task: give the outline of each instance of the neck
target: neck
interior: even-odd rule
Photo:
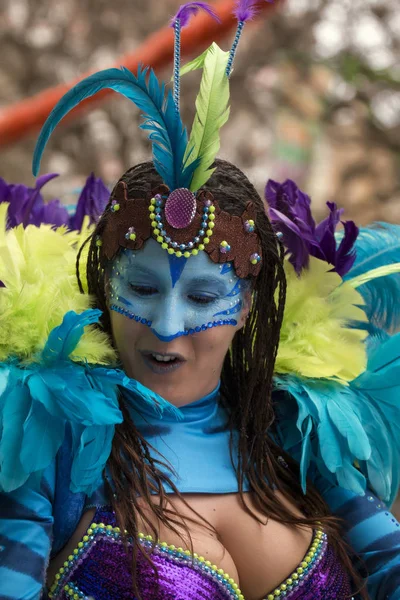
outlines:
[[[230,455],[230,441],[229,416],[225,408],[219,401],[219,384],[212,392],[203,397],[188,403],[173,411],[165,410],[160,414],[156,404],[150,404],[131,392],[124,394],[134,424],[148,444],[150,454],[154,460],[161,460],[166,466],[163,470],[181,493],[236,493],[238,489],[236,472]],[[237,454],[237,434],[233,431],[233,456]],[[164,487],[167,493],[173,493],[173,488],[165,483]]]

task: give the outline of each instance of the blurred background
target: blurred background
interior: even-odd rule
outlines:
[[[292,178],[312,197],[315,216],[320,219],[325,213],[325,201],[335,201],[345,208],[346,217],[364,225],[378,219],[400,224],[400,12],[397,0],[275,0],[276,10],[265,13],[245,29],[231,80],[231,118],[223,130],[220,156],[233,162],[243,169],[261,193],[268,177],[278,180]],[[106,68],[116,63],[121,55],[135,51],[149,34],[166,25],[179,6],[180,0],[2,0],[0,8],[0,123],[3,109],[60,83],[68,83],[91,70]],[[127,168],[150,157],[150,146],[143,133],[138,132],[139,115],[130,102],[116,95],[111,95],[56,130],[45,153],[41,172],[58,172],[60,177],[46,185],[44,198],[60,198],[64,204],[74,203],[90,171],[111,185]],[[6,144],[0,138],[0,176],[8,181],[34,185],[30,164],[36,135],[31,132],[18,140]],[[182,115],[189,127],[194,115],[194,102],[200,79],[199,71],[184,77],[182,83]],[[228,50],[233,38],[233,29],[220,44]],[[172,72],[170,66],[156,73],[168,81]]]
[[[242,167],[261,192],[268,177],[280,180],[290,176],[311,195],[316,216],[322,216],[326,200],[334,200],[346,209],[346,216],[364,224],[377,219],[400,223],[400,13],[397,0],[275,0],[277,10],[266,13],[245,29],[231,80],[231,119],[223,130],[221,156]],[[1,0],[0,120],[1,109],[60,83],[68,83],[88,71],[111,67],[124,54],[134,51],[150,34],[165,25],[180,5],[179,0],[49,0]],[[139,115],[130,102],[114,94],[55,131],[45,154],[41,172],[54,171],[62,176],[46,186],[44,192],[69,204],[91,170],[110,185],[130,166],[150,156],[149,143],[138,130]],[[19,182],[32,185],[31,158],[36,135],[30,133],[14,143],[0,146],[0,175],[9,182]],[[182,110],[185,122],[190,126],[194,115],[194,101],[200,77],[197,72],[183,77]],[[228,50],[232,41],[233,31],[219,42]],[[157,73],[168,80],[172,71],[169,67]]]

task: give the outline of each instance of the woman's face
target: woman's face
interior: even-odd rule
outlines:
[[[194,401],[213,391],[218,384],[224,359],[237,330],[243,326],[250,308],[250,291],[246,282],[237,278],[231,265],[214,264],[203,251],[187,260],[172,257],[154,240],[149,240],[141,251],[123,250],[113,262],[108,272],[107,295],[114,339],[123,365],[127,374],[175,405],[180,406]]]

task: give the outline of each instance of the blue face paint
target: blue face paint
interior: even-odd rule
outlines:
[[[109,308],[150,327],[160,340],[168,342],[179,336],[192,334],[222,325],[237,325],[237,318],[243,306],[244,296],[249,283],[236,277],[233,267],[213,263],[205,253],[201,252],[187,260],[183,259],[181,265],[171,265],[169,256],[155,240],[149,240],[140,251],[123,250],[109,267],[110,289],[109,300]]]

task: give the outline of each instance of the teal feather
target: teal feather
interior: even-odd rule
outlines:
[[[10,384],[4,393],[2,413],[3,411],[3,425],[0,435],[0,491],[9,492],[23,485],[27,480],[29,476],[29,472],[25,471],[21,463],[20,456],[21,447],[23,442],[23,425],[29,413],[31,403],[28,391],[23,385],[14,380]],[[35,452],[35,446],[31,448],[31,452]]]
[[[84,428],[82,432],[76,428],[72,428],[72,438],[74,457],[71,472],[71,492],[79,492],[85,490],[88,495],[92,494],[96,490],[98,486],[99,473],[103,471],[104,466],[111,452],[112,441],[114,436],[114,429],[96,426]]]
[[[153,160],[155,167],[166,185],[172,190],[181,187],[188,187],[198,163],[187,165],[184,158],[187,147],[187,132],[176,109],[171,91],[165,94],[165,84],[160,84],[152,69],[147,80],[148,69],[139,67],[136,78],[127,68],[121,67],[121,69],[113,68],[101,71],[90,76],[81,81],[65,94],[52,111],[45,123],[41,131],[35,148],[33,160],[33,172],[35,176],[39,171],[41,158],[50,135],[61,120],[74,108],[84,100],[104,89],[112,89],[131,100],[142,112],[144,121],[140,128],[149,132],[148,136],[153,146]]]
[[[73,459],[71,489],[76,492],[92,493],[101,482],[103,470],[110,454],[115,425],[123,421],[119,405],[120,390],[125,389],[126,404],[137,401],[138,396],[148,403],[155,404],[161,415],[164,410],[171,411],[177,418],[181,418],[181,411],[138,382],[129,378],[121,370],[78,363],[68,360],[68,354],[74,350],[87,325],[97,321],[101,313],[97,310],[88,310],[80,315],[73,312],[67,313],[62,323],[51,332],[43,353],[38,362],[22,368],[15,362],[0,365],[0,490],[9,492],[20,487],[30,477],[38,481],[40,473],[49,466],[54,459],[63,441],[67,422],[71,428],[73,441],[72,453]]]
[[[353,395],[344,388],[339,398],[336,394],[327,401],[326,406],[330,421],[334,423],[337,430],[347,442],[351,455],[358,455],[358,460],[369,460],[372,451],[371,446],[362,424],[360,415],[354,411],[353,400]]]
[[[376,268],[400,262],[400,226],[386,223],[375,223],[369,227],[361,228],[355,244],[356,258],[354,265],[344,278],[346,280],[352,279]],[[380,330],[392,332],[400,327],[400,304],[398,300],[400,296],[400,274],[394,274],[373,280],[359,287],[358,290],[366,301],[365,311],[371,323],[370,335],[379,335]]]
[[[49,414],[40,402],[31,402],[30,411],[23,425],[23,442],[20,455],[21,462],[24,468],[28,472],[33,472],[43,470],[50,464],[57,453],[63,441],[65,432],[65,421]],[[35,451],[31,452],[34,447]]]
[[[78,316],[74,311],[70,311],[64,315],[62,324],[51,331],[45,346],[42,352],[42,358],[45,363],[57,360],[66,360],[75,349],[83,333],[85,327],[98,322],[101,315],[101,311],[95,309],[86,311]]]
[[[347,386],[329,380],[314,380],[288,375],[275,378],[275,391],[284,393],[279,401],[275,403],[277,410],[277,426],[283,448],[294,456],[300,463],[301,483],[305,492],[306,478],[312,466],[316,467],[322,475],[336,484],[361,495],[368,485],[378,496],[389,503],[393,502],[398,492],[400,480],[400,333],[387,339],[370,351],[367,370]],[[292,418],[297,412],[297,419]]]
[[[355,469],[350,461],[347,457],[344,457],[343,462],[343,466],[337,470],[337,481],[340,487],[345,489],[350,490],[359,495],[364,495],[366,488],[366,480],[363,474],[359,470]]]

